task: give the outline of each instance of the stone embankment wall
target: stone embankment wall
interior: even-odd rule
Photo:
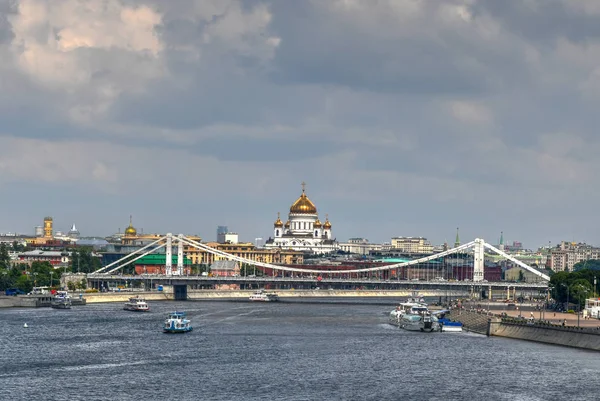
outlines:
[[[492,318],[490,325],[490,335],[509,338],[525,340],[564,346],[594,350],[600,351],[600,330],[590,328],[566,327],[545,323],[536,322],[535,324],[531,324],[513,319]]]
[[[174,297],[172,292],[158,292],[120,292],[98,293],[84,293],[83,296],[86,300],[86,304],[97,303],[120,302],[127,302],[130,297],[139,296],[144,298],[149,301],[156,301],[173,300]]]
[[[463,310],[453,310],[448,317],[452,320],[462,322],[464,330],[486,335],[488,334],[488,324],[489,316],[485,313]]]

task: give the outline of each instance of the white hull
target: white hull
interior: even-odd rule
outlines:
[[[442,332],[461,332],[463,331],[461,326],[448,326],[442,325]]]

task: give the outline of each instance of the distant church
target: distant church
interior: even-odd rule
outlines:
[[[313,203],[307,196],[305,192],[305,183],[302,183],[302,193],[298,199],[291,205],[286,223],[282,222],[278,212],[278,217],[274,224],[274,237],[268,239],[264,247],[270,249],[277,248],[311,252],[317,254],[329,253],[339,249],[339,245],[335,239],[333,239],[331,230],[332,226],[326,215],[326,219],[324,223],[319,220],[316,206]]]

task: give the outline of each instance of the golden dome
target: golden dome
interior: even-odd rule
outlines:
[[[280,219],[280,215],[278,211],[278,217],[274,224],[275,229],[276,228],[279,228],[283,227],[283,223]]]
[[[130,216],[130,223],[128,227],[126,228],[125,232],[125,236],[136,236],[137,234],[137,230],[133,227],[132,222],[132,216]]]
[[[286,220],[285,227],[286,228],[290,228],[291,224],[289,220],[287,222]]]
[[[323,228],[326,229],[331,229],[331,225],[332,226],[328,219],[328,217],[326,217],[326,220],[324,224],[323,223]]]
[[[322,226],[322,224],[318,218],[317,219],[313,224],[313,227],[316,228],[321,228]]]
[[[305,183],[302,183],[302,193],[300,197],[296,200],[290,208],[290,213],[305,214],[317,214],[317,209],[315,205],[308,198],[305,193]]]

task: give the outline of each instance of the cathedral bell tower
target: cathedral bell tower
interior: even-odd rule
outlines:
[[[277,238],[281,238],[283,234],[283,227],[284,225],[280,218],[280,214],[278,211],[278,215],[277,219],[274,224],[274,237]]]

